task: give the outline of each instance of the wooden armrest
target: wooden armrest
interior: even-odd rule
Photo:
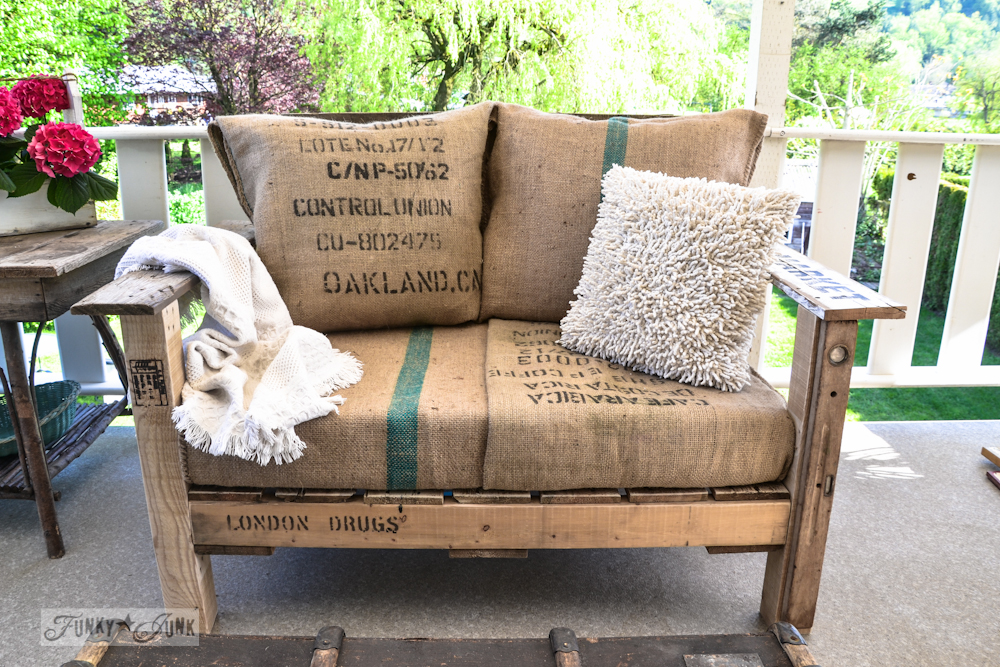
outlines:
[[[825,267],[786,246],[780,246],[776,261],[770,268],[773,283],[791,298],[821,319],[829,321],[839,321],[873,319],[903,319],[906,315],[906,306],[893,301],[855,281]]]
[[[167,273],[152,270],[131,272],[104,286],[75,304],[71,309],[72,314],[87,315],[155,315],[188,291],[195,288],[199,282],[197,276],[188,272]]]
[[[223,220],[218,224],[213,226],[220,228],[236,233],[248,240],[253,247],[256,247],[255,240],[255,230],[252,222],[245,220]]]

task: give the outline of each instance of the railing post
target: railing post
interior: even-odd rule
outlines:
[[[831,269],[849,277],[852,263],[857,220],[862,188],[863,168],[866,141],[839,141],[821,140],[820,145],[817,191],[813,211],[808,256]]]
[[[240,205],[235,193],[210,140],[200,139],[203,189],[206,213],[206,221],[208,226],[217,226],[224,220],[246,220],[247,216]]]
[[[163,140],[129,140],[117,140],[119,183],[121,196],[123,217],[129,220],[162,220],[169,223],[169,209],[167,197],[167,174]]]
[[[906,318],[901,320],[877,320],[874,324],[867,372],[873,375],[894,375],[910,367],[913,351],[931,236],[935,214],[944,145],[938,144],[900,143],[891,199],[879,292],[889,298],[907,305],[910,310]]]
[[[981,364],[998,270],[1000,270],[1000,164],[1000,146],[977,146],[960,236],[938,363],[941,367],[977,367]]]

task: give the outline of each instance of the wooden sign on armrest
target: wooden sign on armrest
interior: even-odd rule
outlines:
[[[851,279],[831,270],[791,249],[781,245],[775,262],[770,268],[773,283],[787,295],[820,318],[829,321],[863,320],[868,319],[903,319],[906,315],[906,306],[893,301]]]

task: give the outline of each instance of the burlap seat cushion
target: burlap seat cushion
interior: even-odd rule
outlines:
[[[558,324],[496,320],[490,320],[486,356],[486,380],[489,409],[489,430],[483,475],[484,488],[512,490],[555,490],[579,488],[694,487],[745,485],[780,480],[786,473],[794,451],[795,429],[782,397],[754,372],[748,386],[739,392],[725,392],[710,388],[695,387],[631,371],[613,363],[569,351],[555,343],[561,334]]]
[[[264,466],[230,456],[217,457],[185,446],[188,476],[193,484],[229,487],[421,489],[479,488],[482,484],[482,468],[487,430],[487,418],[484,374],[487,325],[473,324],[459,326],[341,333],[328,336],[335,348],[352,352],[365,365],[362,381],[340,393],[346,400],[339,413],[300,424],[295,431],[308,445],[302,457],[293,463]]]
[[[614,164],[664,173],[674,177],[696,177],[748,186],[759,153],[767,117],[747,109],[671,118],[593,121],[571,116],[545,113],[517,105],[496,104],[497,134],[488,165],[491,209],[483,240],[483,286],[480,322],[494,317],[532,321],[559,321],[566,313],[580,279],[601,196],[601,178]]]
[[[267,115],[221,116],[209,126],[209,134],[243,207],[254,223],[258,253],[275,281],[295,323],[325,332],[412,326],[456,324],[476,320],[480,307],[482,255],[483,168],[492,102],[415,118],[362,125],[325,120]]]

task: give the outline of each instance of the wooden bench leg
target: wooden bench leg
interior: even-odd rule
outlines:
[[[815,613],[836,480],[857,332],[857,321],[823,321],[801,306],[798,310],[794,356],[789,395],[789,409],[797,425],[796,454],[785,482],[791,494],[791,512],[787,542],[782,549],[771,552],[768,557],[761,606],[761,616],[767,624],[784,621],[806,631],[812,627]]]
[[[125,316],[121,317],[144,487],[164,604],[168,607],[198,608],[201,633],[211,632],[216,616],[217,608],[210,556],[195,554],[186,482],[181,467],[179,438],[171,419],[171,411],[179,402],[184,379],[180,322],[177,301],[172,301],[158,314]]]

